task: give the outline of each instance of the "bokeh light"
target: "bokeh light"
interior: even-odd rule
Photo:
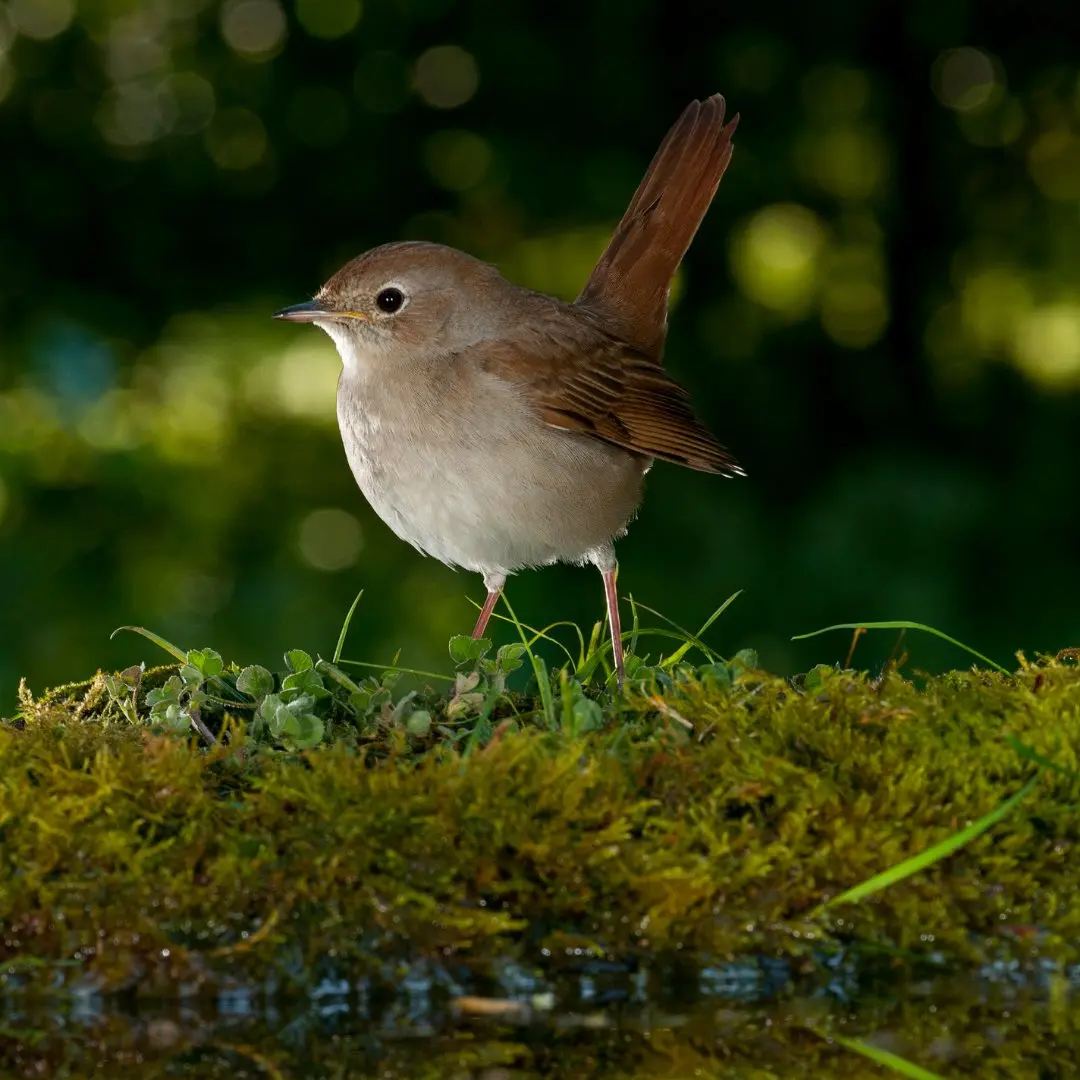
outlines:
[[[983,108],[1002,95],[1004,88],[1004,77],[998,60],[985,51],[971,47],[963,47],[946,51],[939,55],[932,68],[931,83],[935,94],[944,105],[960,112]]]
[[[823,329],[834,342],[847,348],[858,349],[866,348],[879,340],[887,327],[889,315],[885,286],[883,261],[879,250],[869,246],[852,244],[834,247],[828,254],[821,294],[821,321]]]
[[[1015,355],[1018,366],[1037,383],[1050,389],[1080,386],[1080,303],[1064,301],[1037,307],[1020,319],[1017,329]]]
[[[363,547],[363,535],[359,521],[352,515],[340,508],[330,507],[317,509],[306,515],[301,522],[298,531],[298,547],[303,560],[314,568],[326,572],[338,572],[355,564]]]
[[[1049,198],[1057,200],[1080,200],[1080,137],[1071,130],[1054,130],[1040,135],[1031,146],[1028,153],[1028,166],[1034,181],[1041,191]]]
[[[9,59],[9,52],[14,40],[16,32],[5,9],[0,6],[0,104],[4,100],[14,83],[14,70]]]
[[[837,198],[855,201],[867,200],[879,193],[888,171],[888,158],[886,145],[879,132],[863,123],[806,134],[799,142],[797,158],[802,172],[822,189]]]
[[[730,249],[733,273],[739,286],[745,294],[765,307],[793,318],[805,314],[811,307],[817,288],[819,261],[826,243],[826,230],[820,218],[806,207],[794,204],[776,204],[760,210],[734,234]]]
[[[455,191],[462,191],[474,186],[484,178],[491,164],[492,155],[490,145],[476,134],[463,131],[445,130],[436,133],[427,140],[424,147],[424,162],[433,178],[443,188]]]
[[[205,133],[205,145],[213,161],[222,169],[236,171],[249,169],[259,164],[266,154],[268,147],[266,131],[259,117],[246,108],[234,107],[217,113]]]
[[[222,35],[229,46],[237,52],[249,58],[258,60],[269,59],[283,45],[287,30],[285,14],[278,0],[227,0],[221,10],[220,22]]]
[[[183,71],[170,75],[164,85],[175,110],[174,130],[181,134],[192,134],[202,130],[212,119],[216,106],[216,99],[213,86],[207,79],[195,72]]]
[[[456,45],[443,45],[428,49],[417,60],[413,74],[413,86],[420,97],[429,105],[443,109],[456,108],[468,102],[475,94],[479,84],[479,73],[475,60],[468,52]]]
[[[100,103],[95,119],[103,138],[117,147],[134,147],[152,142],[170,129],[176,118],[176,107],[167,86],[141,82],[129,82],[107,92]]]
[[[1024,275],[1011,266],[993,265],[978,268],[965,277],[960,292],[960,315],[964,330],[973,347],[982,354],[1006,353],[1012,349],[1019,325],[1026,319],[1034,306],[1034,294]]]
[[[64,32],[71,24],[75,14],[75,0],[9,0],[7,8],[11,21],[18,32],[30,38],[42,41],[49,40]]]
[[[354,29],[360,20],[362,9],[361,0],[296,0],[296,18],[307,33],[317,38],[330,39],[341,37]]]
[[[293,416],[333,427],[336,423],[335,407],[337,384],[341,368],[337,352],[329,341],[312,333],[310,328],[301,328],[279,352],[270,355],[250,367],[244,378],[244,392],[248,402],[262,413]]]

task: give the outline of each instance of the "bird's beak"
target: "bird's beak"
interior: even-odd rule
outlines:
[[[326,308],[317,300],[313,300],[283,308],[273,314],[273,318],[294,322],[312,322],[329,314]]]

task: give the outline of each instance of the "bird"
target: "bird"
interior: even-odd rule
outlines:
[[[330,336],[342,360],[336,412],[347,460],[362,494],[391,530],[427,556],[481,574],[487,592],[471,637],[482,638],[509,574],[562,561],[596,566],[602,576],[615,675],[620,690],[626,678],[613,541],[624,535],[642,500],[645,475],[656,459],[726,476],[746,475],[733,457],[693,412],[688,393],[661,366],[671,283],[731,159],[738,114],[725,124],[725,98],[718,94],[689,103],[665,137],[579,297],[570,303],[512,283],[494,266],[449,246],[419,241],[384,243],[349,261],[308,301],[274,312],[274,319],[314,325]]]

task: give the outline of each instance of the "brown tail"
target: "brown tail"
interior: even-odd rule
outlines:
[[[616,317],[627,342],[645,352],[658,357],[665,337],[668,293],[671,281],[707,210],[733,152],[731,139],[739,120],[738,114],[724,127],[725,101],[718,93],[703,102],[692,101],[662,142],[618,227],[577,301]]]

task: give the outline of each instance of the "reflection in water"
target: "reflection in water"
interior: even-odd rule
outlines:
[[[1080,977],[1004,969],[921,980],[881,978],[860,987],[842,973],[812,987],[783,968],[766,964],[738,969],[598,970],[546,987],[514,969],[465,993],[450,976],[407,976],[395,986],[326,980],[305,998],[237,986],[210,998],[194,994],[167,1002],[83,996],[59,1004],[6,998],[0,1004],[0,1075],[47,1077],[368,1077],[375,1078],[452,1077],[464,1080],[508,1080],[513,1077],[876,1077],[890,1074],[866,1054],[914,1076],[1044,1078],[1073,1076],[1080,1056],[1080,1027],[1070,1003],[1080,991]]]

